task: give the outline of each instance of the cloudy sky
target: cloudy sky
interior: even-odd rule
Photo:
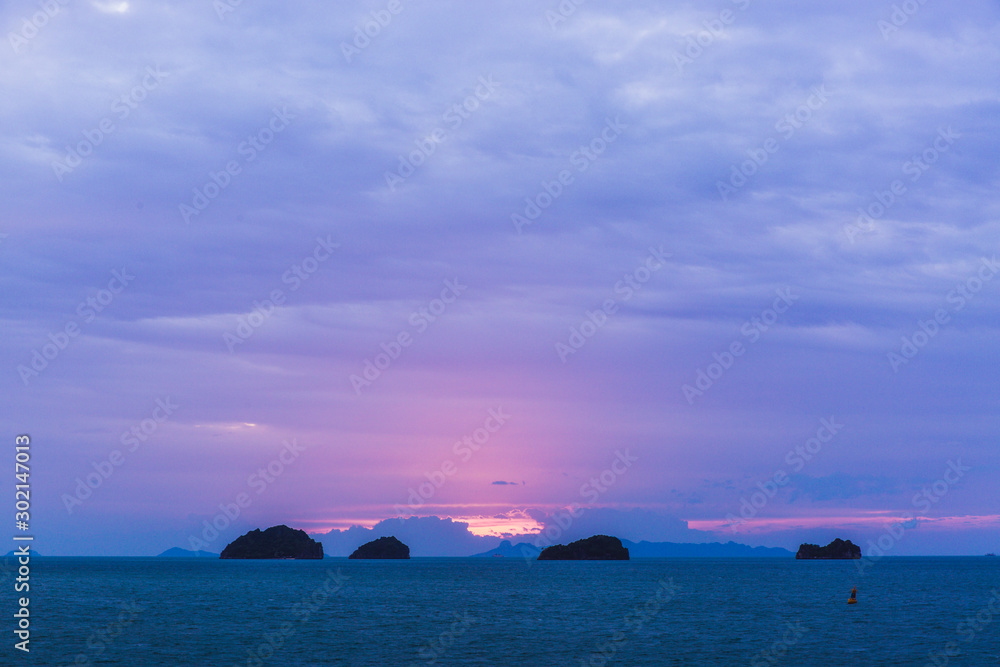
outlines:
[[[457,2],[296,2],[52,0],[4,3],[0,12],[0,185],[4,203],[0,226],[0,418],[6,438],[31,434],[32,525],[40,553],[58,555],[147,555],[197,539],[216,553],[247,528],[284,523],[319,534],[406,516],[454,518],[475,535],[608,532],[633,540],[726,541],[793,548],[803,541],[879,539],[891,554],[982,553],[1000,548],[998,326],[1000,8],[993,3],[790,2]]]

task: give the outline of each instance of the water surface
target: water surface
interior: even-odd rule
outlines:
[[[884,558],[859,575],[855,562],[770,559],[648,559],[619,562],[528,562],[520,559],[415,559],[408,561],[258,561],[116,558],[37,558],[32,560],[32,653],[25,659],[9,645],[3,650],[24,665],[422,665],[921,665],[955,641],[963,654],[950,658],[950,665],[1000,665],[1000,614],[988,611],[991,599],[1000,588],[1000,561],[986,558]],[[859,605],[847,606],[846,600],[853,585],[859,586]],[[978,630],[958,624],[979,614]]]

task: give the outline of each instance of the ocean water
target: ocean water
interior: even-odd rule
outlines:
[[[31,654],[14,650],[10,612],[0,664],[169,666],[184,665],[568,665],[942,665],[949,641],[962,652],[947,658],[947,665],[1000,665],[1000,558],[884,558],[859,575],[856,562],[770,559],[656,559],[615,562],[528,562],[521,559],[415,559],[408,561],[255,561],[119,558],[36,558],[31,562]],[[859,605],[845,604],[853,585],[858,587]],[[4,608],[15,609],[11,592]]]

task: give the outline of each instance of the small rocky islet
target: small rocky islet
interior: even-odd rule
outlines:
[[[538,556],[537,560],[629,560],[629,550],[622,545],[620,538],[604,535],[597,535],[572,542],[567,545],[556,545],[545,548]]]
[[[795,558],[798,559],[860,559],[862,555],[860,546],[854,544],[849,540],[844,541],[838,537],[825,547],[817,545],[805,543],[801,544]]]
[[[358,547],[349,557],[349,559],[410,559],[410,548],[393,536],[385,536],[369,542]]]
[[[293,529],[282,524],[265,530],[255,529],[243,535],[227,545],[220,555],[220,559],[322,559],[324,556],[322,544],[310,538],[305,531]]]

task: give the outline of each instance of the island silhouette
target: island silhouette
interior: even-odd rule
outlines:
[[[862,556],[860,547],[854,544],[849,540],[845,541],[837,538],[823,548],[818,545],[805,543],[801,544],[796,555],[796,559],[860,559]]]
[[[620,538],[604,535],[597,535],[572,542],[567,545],[556,545],[545,548],[538,556],[537,560],[629,560],[629,550],[622,545]]]
[[[393,536],[385,536],[369,542],[358,547],[349,557],[349,559],[410,559],[410,548]]]
[[[277,525],[264,530],[255,529],[234,540],[221,552],[220,559],[320,559],[324,557],[322,544],[310,538],[305,531],[293,529],[283,525]]]

